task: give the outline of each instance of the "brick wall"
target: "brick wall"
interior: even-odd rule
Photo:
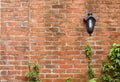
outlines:
[[[1,40],[0,59],[0,82],[26,82],[25,79],[26,81],[25,75],[26,71],[28,71],[27,63],[29,59],[29,26],[29,1],[27,0],[1,0],[1,32],[1,36],[0,34]]]
[[[71,77],[74,82],[88,82],[88,74],[87,59],[85,55],[85,48],[88,43],[91,46],[93,51],[93,60],[92,64],[96,71],[96,76],[100,78],[101,71],[101,67],[103,60],[105,60],[110,48],[113,43],[120,43],[120,21],[119,23],[120,17],[120,1],[118,0],[61,0],[0,0],[1,4],[0,11],[1,9],[0,36],[0,82],[27,82],[25,75],[28,70],[28,61],[38,62],[41,65],[40,76],[44,82],[65,82],[66,77]],[[83,20],[87,15],[87,11],[92,11],[94,16],[96,17],[97,21],[94,31],[91,37],[87,34]]]

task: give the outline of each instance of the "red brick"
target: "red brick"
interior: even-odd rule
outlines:
[[[120,16],[120,0],[99,0],[101,1],[93,0],[95,1],[87,0],[34,0],[13,0],[15,1],[9,0],[1,0],[1,15],[0,19],[1,21],[0,26],[1,24],[0,31],[0,67],[1,71],[0,80],[1,82],[5,81],[6,82],[24,82],[28,81],[25,75],[28,70],[28,61],[37,62],[41,65],[41,69],[39,77],[45,82],[64,82],[67,77],[71,77],[72,81],[77,82],[88,82],[89,78],[88,77],[88,61],[85,54],[85,48],[88,44],[92,47],[93,53],[93,57],[92,66],[95,68],[96,72],[95,76],[99,78],[101,74],[102,61],[106,59],[110,49],[113,43],[120,43],[120,22],[119,24]],[[87,15],[88,11],[91,11],[97,20],[94,32],[90,38],[89,34],[86,31],[86,27],[83,21],[83,17],[84,19]]]
[[[58,78],[58,74],[48,74],[47,73],[46,78]]]
[[[45,80],[41,80],[44,82],[52,82],[52,79],[43,79]]]
[[[66,65],[60,65],[60,68],[69,69],[67,68],[72,68],[73,66],[68,64]]]
[[[64,79],[55,79],[52,81],[57,82],[64,82],[66,80]]]
[[[73,74],[69,73],[68,74],[66,73],[61,73],[63,74],[59,74],[61,78],[66,78],[67,79],[69,77],[73,77]]]

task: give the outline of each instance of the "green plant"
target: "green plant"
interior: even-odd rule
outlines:
[[[40,68],[39,64],[35,63],[34,64],[30,62],[28,64],[29,68],[29,72],[25,75],[28,77],[29,81],[30,82],[42,82],[40,78],[39,77],[39,72]]]
[[[66,82],[72,82],[70,77],[66,79]]]
[[[89,59],[87,60],[91,60],[92,51],[90,46],[88,44],[86,47],[86,57]]]
[[[92,60],[91,55],[92,57],[92,51],[90,46],[88,44],[86,47],[86,56],[88,59],[88,63],[89,73],[88,71],[90,79],[89,82],[96,82],[95,74],[95,70],[92,68],[91,64]]]
[[[120,44],[113,44],[112,50],[111,48],[109,55],[108,53],[108,60],[107,61],[103,63],[103,70],[102,75],[101,82],[120,82]]]
[[[93,78],[88,81],[90,82],[96,82],[97,78]]]

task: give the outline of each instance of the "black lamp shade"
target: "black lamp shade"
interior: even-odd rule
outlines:
[[[89,16],[85,18],[84,21],[86,23],[86,27],[87,31],[90,35],[93,33],[95,24],[96,23],[96,19],[93,17],[91,12],[89,12],[88,15]]]

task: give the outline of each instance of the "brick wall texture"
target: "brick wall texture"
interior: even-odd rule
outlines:
[[[36,62],[40,63],[41,68],[39,77],[45,82],[65,82],[66,77],[71,77],[74,82],[88,82],[89,77],[88,72],[87,59],[85,53],[85,48],[88,43],[92,48],[93,52],[92,59],[93,57],[92,65],[96,72],[96,77],[100,77],[101,73],[101,69],[102,63],[105,60],[110,48],[113,43],[120,43],[120,0],[0,0],[0,15],[1,13],[0,20],[0,82],[29,82],[25,75],[28,70],[28,61]],[[91,37],[88,34],[83,20],[87,15],[88,11],[92,11],[97,20],[94,32]]]

